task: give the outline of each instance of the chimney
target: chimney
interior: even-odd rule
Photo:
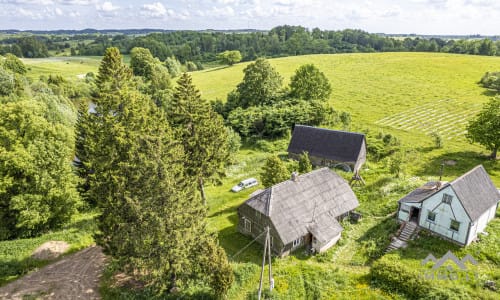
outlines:
[[[295,172],[292,172],[291,176],[291,180],[295,182],[298,182],[298,176],[299,176],[298,172],[294,171]]]
[[[437,181],[436,186],[436,190],[439,190],[441,188],[442,184],[442,182],[441,181]]]

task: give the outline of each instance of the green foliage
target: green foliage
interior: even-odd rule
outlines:
[[[167,114],[170,125],[174,129],[176,136],[182,143],[186,157],[185,165],[188,176],[194,178],[198,183],[202,197],[205,203],[205,198],[203,186],[205,180],[219,179],[224,173],[224,168],[229,158],[228,139],[228,133],[224,126],[222,117],[212,110],[212,108],[208,102],[202,99],[199,92],[193,84],[189,74],[184,73],[177,82],[177,86],[170,105],[167,109]]]
[[[442,148],[443,146],[443,139],[441,135],[437,132],[435,131],[431,133],[430,136],[432,139],[435,147],[438,148]]]
[[[138,47],[134,47],[130,52],[130,66],[132,70],[134,75],[143,77],[149,80],[152,78],[154,65],[158,63],[159,65],[159,61],[156,61],[149,50],[149,49]]]
[[[327,78],[317,67],[312,64],[307,64],[299,67],[295,72],[291,79],[290,84],[290,93],[292,97],[300,99],[309,100],[327,100],[331,94],[332,90],[331,86]]]
[[[379,131],[379,134],[375,136],[368,134],[366,135],[367,141],[367,150],[373,160],[377,161],[382,159],[398,151],[399,151],[400,142],[398,138],[391,134],[385,134]]]
[[[186,68],[188,72],[190,72],[197,71],[198,69],[197,65],[193,62],[191,61],[187,61],[185,65],[186,65]]]
[[[237,89],[239,100],[238,106],[242,108],[246,108],[250,106],[269,105],[273,103],[277,98],[282,85],[282,78],[276,70],[272,67],[268,61],[262,58],[258,58],[254,63],[248,65],[244,70],[244,77],[242,82],[238,84]]]
[[[71,120],[66,120],[66,113],[71,111],[67,103],[50,102],[54,97],[46,96],[31,100],[23,100],[3,104],[0,108],[0,178],[0,239],[4,239],[21,236],[25,237],[37,235],[49,229],[58,228],[68,221],[75,212],[80,200],[76,188],[76,178],[73,174],[70,159],[73,153],[73,137]]]
[[[117,48],[112,48],[107,49],[105,54],[99,66],[98,74],[96,80],[96,85],[99,92],[104,93],[114,92],[120,90],[122,86],[127,84],[132,76],[132,71],[127,66],[123,64],[122,59],[120,52]]]
[[[482,107],[483,108],[476,118],[470,121],[467,127],[467,132],[466,136],[469,141],[481,144],[482,145],[492,152],[490,156],[492,159],[496,159],[497,151],[500,146],[500,96],[492,99]]]
[[[267,159],[260,175],[262,184],[266,188],[289,179],[290,177],[289,171],[283,161],[279,158],[275,156],[269,156]]]
[[[239,134],[230,127],[228,125],[226,128],[228,141],[227,141],[229,156],[229,160],[230,162],[234,162],[236,154],[237,154],[240,149],[241,145],[241,138]]]
[[[500,72],[486,72],[479,82],[483,87],[494,90],[498,92],[500,92]]]
[[[351,122],[351,115],[347,112],[342,112],[339,117],[340,120],[343,126],[344,131],[345,130],[349,130]]]
[[[167,57],[164,63],[171,77],[174,78],[181,74],[182,70],[182,68],[181,64],[177,59],[177,58],[173,56],[171,57]]]
[[[0,96],[6,96],[13,93],[15,91],[16,85],[15,81],[15,77],[13,73],[6,70],[1,67],[0,68]]]
[[[279,102],[272,106],[254,106],[246,109],[238,108],[231,111],[227,118],[227,123],[244,137],[281,137],[285,135],[290,131],[294,124],[319,125],[328,117],[332,110],[326,105],[318,101],[292,100]]]
[[[313,168],[311,162],[309,158],[308,152],[304,152],[301,154],[300,155],[298,163],[298,169],[299,173],[303,174],[311,172]]]
[[[9,53],[5,55],[5,59],[1,65],[6,69],[11,71],[17,74],[21,74],[22,75],[26,74],[27,70],[25,65],[24,64],[19,58],[14,55]]]
[[[217,57],[222,63],[231,66],[236,63],[240,62],[242,58],[240,51],[236,50],[227,50],[223,52],[218,54]]]
[[[405,156],[404,152],[402,151],[398,151],[387,158],[387,162],[388,166],[390,172],[398,178],[400,177],[404,170]]]

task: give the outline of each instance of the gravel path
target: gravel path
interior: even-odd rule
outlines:
[[[67,256],[58,261],[46,266],[0,288],[0,299],[96,299],[100,299],[98,291],[100,277],[102,273],[105,263],[105,257],[100,247],[93,246]]]

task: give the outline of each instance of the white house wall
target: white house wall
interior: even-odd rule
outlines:
[[[444,188],[437,193],[428,198],[422,202],[422,208],[420,213],[419,224],[422,227],[463,244],[467,244],[467,234],[469,230],[470,220],[461,203],[450,186]],[[450,229],[450,225],[452,218],[460,223],[459,231],[457,232]],[[443,203],[442,200],[444,193],[451,195],[453,198],[450,205]],[[434,222],[427,220],[429,210],[437,214]]]
[[[406,203],[402,203],[400,204],[400,208],[398,212],[398,219],[405,222],[409,221],[409,218],[410,214],[403,211],[405,209],[411,212],[411,208],[414,207],[419,208],[421,207],[421,203],[414,203],[408,202]]]
[[[471,228],[471,230],[467,244],[471,243],[477,236],[477,234],[483,232],[487,225],[489,221],[490,221],[494,218],[496,211],[497,205],[494,205],[489,209],[482,215],[480,217],[474,224]]]
[[[334,245],[335,245],[340,238],[341,237],[341,233],[340,233],[328,242],[322,245],[318,242],[317,241],[313,241],[312,245],[315,249],[316,251],[320,253],[325,251],[327,250]]]

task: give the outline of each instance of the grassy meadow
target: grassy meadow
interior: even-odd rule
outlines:
[[[398,227],[393,214],[397,207],[397,200],[408,192],[430,179],[437,179],[442,160],[454,160],[456,164],[444,168],[444,180],[452,180],[478,164],[483,164],[497,186],[500,186],[500,163],[485,159],[487,152],[482,146],[468,144],[463,135],[466,123],[493,94],[479,86],[477,82],[486,71],[500,70],[500,57],[491,57],[430,53],[376,53],[366,54],[314,55],[281,58],[269,60],[287,82],[301,64],[314,63],[330,80],[333,90],[329,102],[336,110],[349,112],[352,117],[351,130],[368,132],[373,135],[389,133],[399,138],[406,155],[402,174],[398,178],[390,173],[387,160],[376,161],[371,158],[361,171],[367,185],[353,188],[361,203],[359,210],[364,218],[357,224],[343,223],[344,230],[341,240],[325,253],[310,257],[301,250],[283,259],[273,258],[274,292],[265,294],[271,299],[404,299],[409,296],[373,284],[369,275],[372,264],[380,259],[400,262],[402,266],[419,271],[426,270],[418,264],[430,253],[439,258],[450,249],[461,258],[468,252],[480,262],[476,269],[482,281],[493,280],[500,287],[500,216],[491,222],[481,242],[462,249],[452,244],[424,234],[406,249],[384,255],[385,248]],[[209,227],[219,235],[219,239],[233,265],[236,279],[227,299],[255,299],[259,281],[262,246],[254,243],[235,257],[235,255],[252,240],[236,232],[238,218],[236,209],[257,187],[237,193],[230,192],[230,188],[241,180],[250,177],[259,178],[260,169],[269,154],[286,155],[288,140],[246,142],[236,157],[236,163],[228,168],[221,185],[206,187],[209,206],[208,219]],[[222,99],[241,81],[246,62],[229,67],[219,67],[192,73],[194,82],[201,91],[204,98],[211,100]],[[29,75],[34,78],[51,73],[60,74],[67,78],[97,70],[99,58],[76,57],[39,60],[23,60],[30,68]],[[28,242],[20,241],[0,242],[0,259],[22,262],[43,236]],[[149,299],[151,294],[126,291],[112,285],[112,274],[105,274],[103,284],[104,299],[125,298]],[[445,283],[449,290],[462,289],[477,298],[498,299],[499,293],[484,289],[481,284],[461,283],[455,286]],[[444,146],[436,149],[429,133],[434,131],[442,134]],[[6,252],[13,242],[23,254],[15,257],[1,254]],[[188,292],[188,298],[203,298],[203,293],[196,289]],[[341,172],[342,177],[349,178],[350,174]]]

